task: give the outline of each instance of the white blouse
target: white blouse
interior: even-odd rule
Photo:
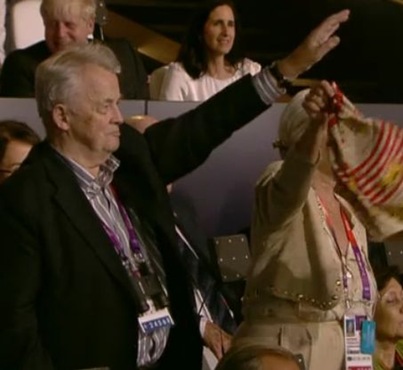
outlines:
[[[230,84],[239,79],[247,74],[253,75],[259,72],[261,68],[260,64],[249,59],[245,58],[238,66],[233,76],[227,79],[217,79],[205,74],[197,79],[193,79],[184,69],[181,63],[176,62],[170,63],[165,74],[160,91],[159,100],[178,101],[202,101],[206,100]]]

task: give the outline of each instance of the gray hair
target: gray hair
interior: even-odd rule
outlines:
[[[35,94],[38,111],[48,131],[53,108],[58,104],[63,104],[70,103],[75,90],[80,81],[80,73],[83,67],[87,65],[96,65],[106,70],[116,74],[121,73],[121,67],[119,62],[112,50],[100,43],[95,42],[84,45],[71,47],[52,56],[43,62],[37,67],[35,77]]]
[[[277,356],[291,361],[299,366],[295,356],[289,351],[281,347],[272,347],[262,344],[250,344],[240,343],[234,345],[226,352],[224,356],[219,362],[215,370],[261,370],[263,366],[261,358],[265,356]]]
[[[80,14],[82,18],[86,20],[95,19],[96,15],[97,4],[97,0],[42,0],[40,8],[40,11],[42,18],[51,18],[57,15],[61,15],[70,14],[73,9],[78,9]]]

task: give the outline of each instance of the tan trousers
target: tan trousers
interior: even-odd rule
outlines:
[[[344,343],[343,330],[340,322],[334,321],[315,323],[310,322],[302,323],[268,324],[264,323],[254,324],[242,323],[234,337],[233,342],[240,345],[243,343],[248,344],[252,343],[263,344],[270,346],[280,346],[289,350],[295,354],[302,354],[304,358],[306,370],[344,370]]]

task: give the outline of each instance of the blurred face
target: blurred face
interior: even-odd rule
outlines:
[[[27,156],[33,145],[20,141],[12,140],[7,144],[3,159],[0,164],[0,183],[2,182],[20,167],[21,164]]]
[[[83,18],[79,4],[72,4],[67,8],[63,8],[63,2],[57,5],[52,13],[44,17],[45,35],[45,39],[48,47],[52,53],[65,49],[67,46],[86,43],[88,35],[92,34],[94,27],[94,20]]]
[[[61,108],[57,106],[54,109],[55,121],[59,120],[66,136],[67,144],[70,144],[79,155],[90,158],[97,158],[102,161],[109,157],[111,153],[118,149],[120,142],[120,125],[123,121],[122,115],[118,106],[120,99],[120,91],[117,75],[98,66],[90,64],[83,66],[81,74],[77,77],[79,80],[75,89],[73,90],[70,104]]]
[[[396,279],[392,278],[384,288],[380,292],[380,298],[377,303],[374,318],[376,322],[376,331],[377,339],[384,341],[385,340],[395,342],[400,339],[403,339],[403,294],[402,287]]]
[[[234,15],[231,8],[225,4],[214,9],[210,14],[204,26],[204,40],[209,54],[215,56],[228,54],[233,46],[235,35],[235,22]]]
[[[262,366],[262,370],[300,370],[298,365],[293,361],[289,359],[279,356],[269,355],[271,356],[267,355],[261,358]]]

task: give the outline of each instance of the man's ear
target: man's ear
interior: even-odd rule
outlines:
[[[63,104],[56,104],[53,108],[52,113],[52,117],[55,124],[58,128],[59,130],[64,131],[68,131],[70,127],[70,116],[66,106]]]
[[[92,35],[94,34],[95,24],[95,19],[91,19],[87,20],[87,25],[88,35]]]

